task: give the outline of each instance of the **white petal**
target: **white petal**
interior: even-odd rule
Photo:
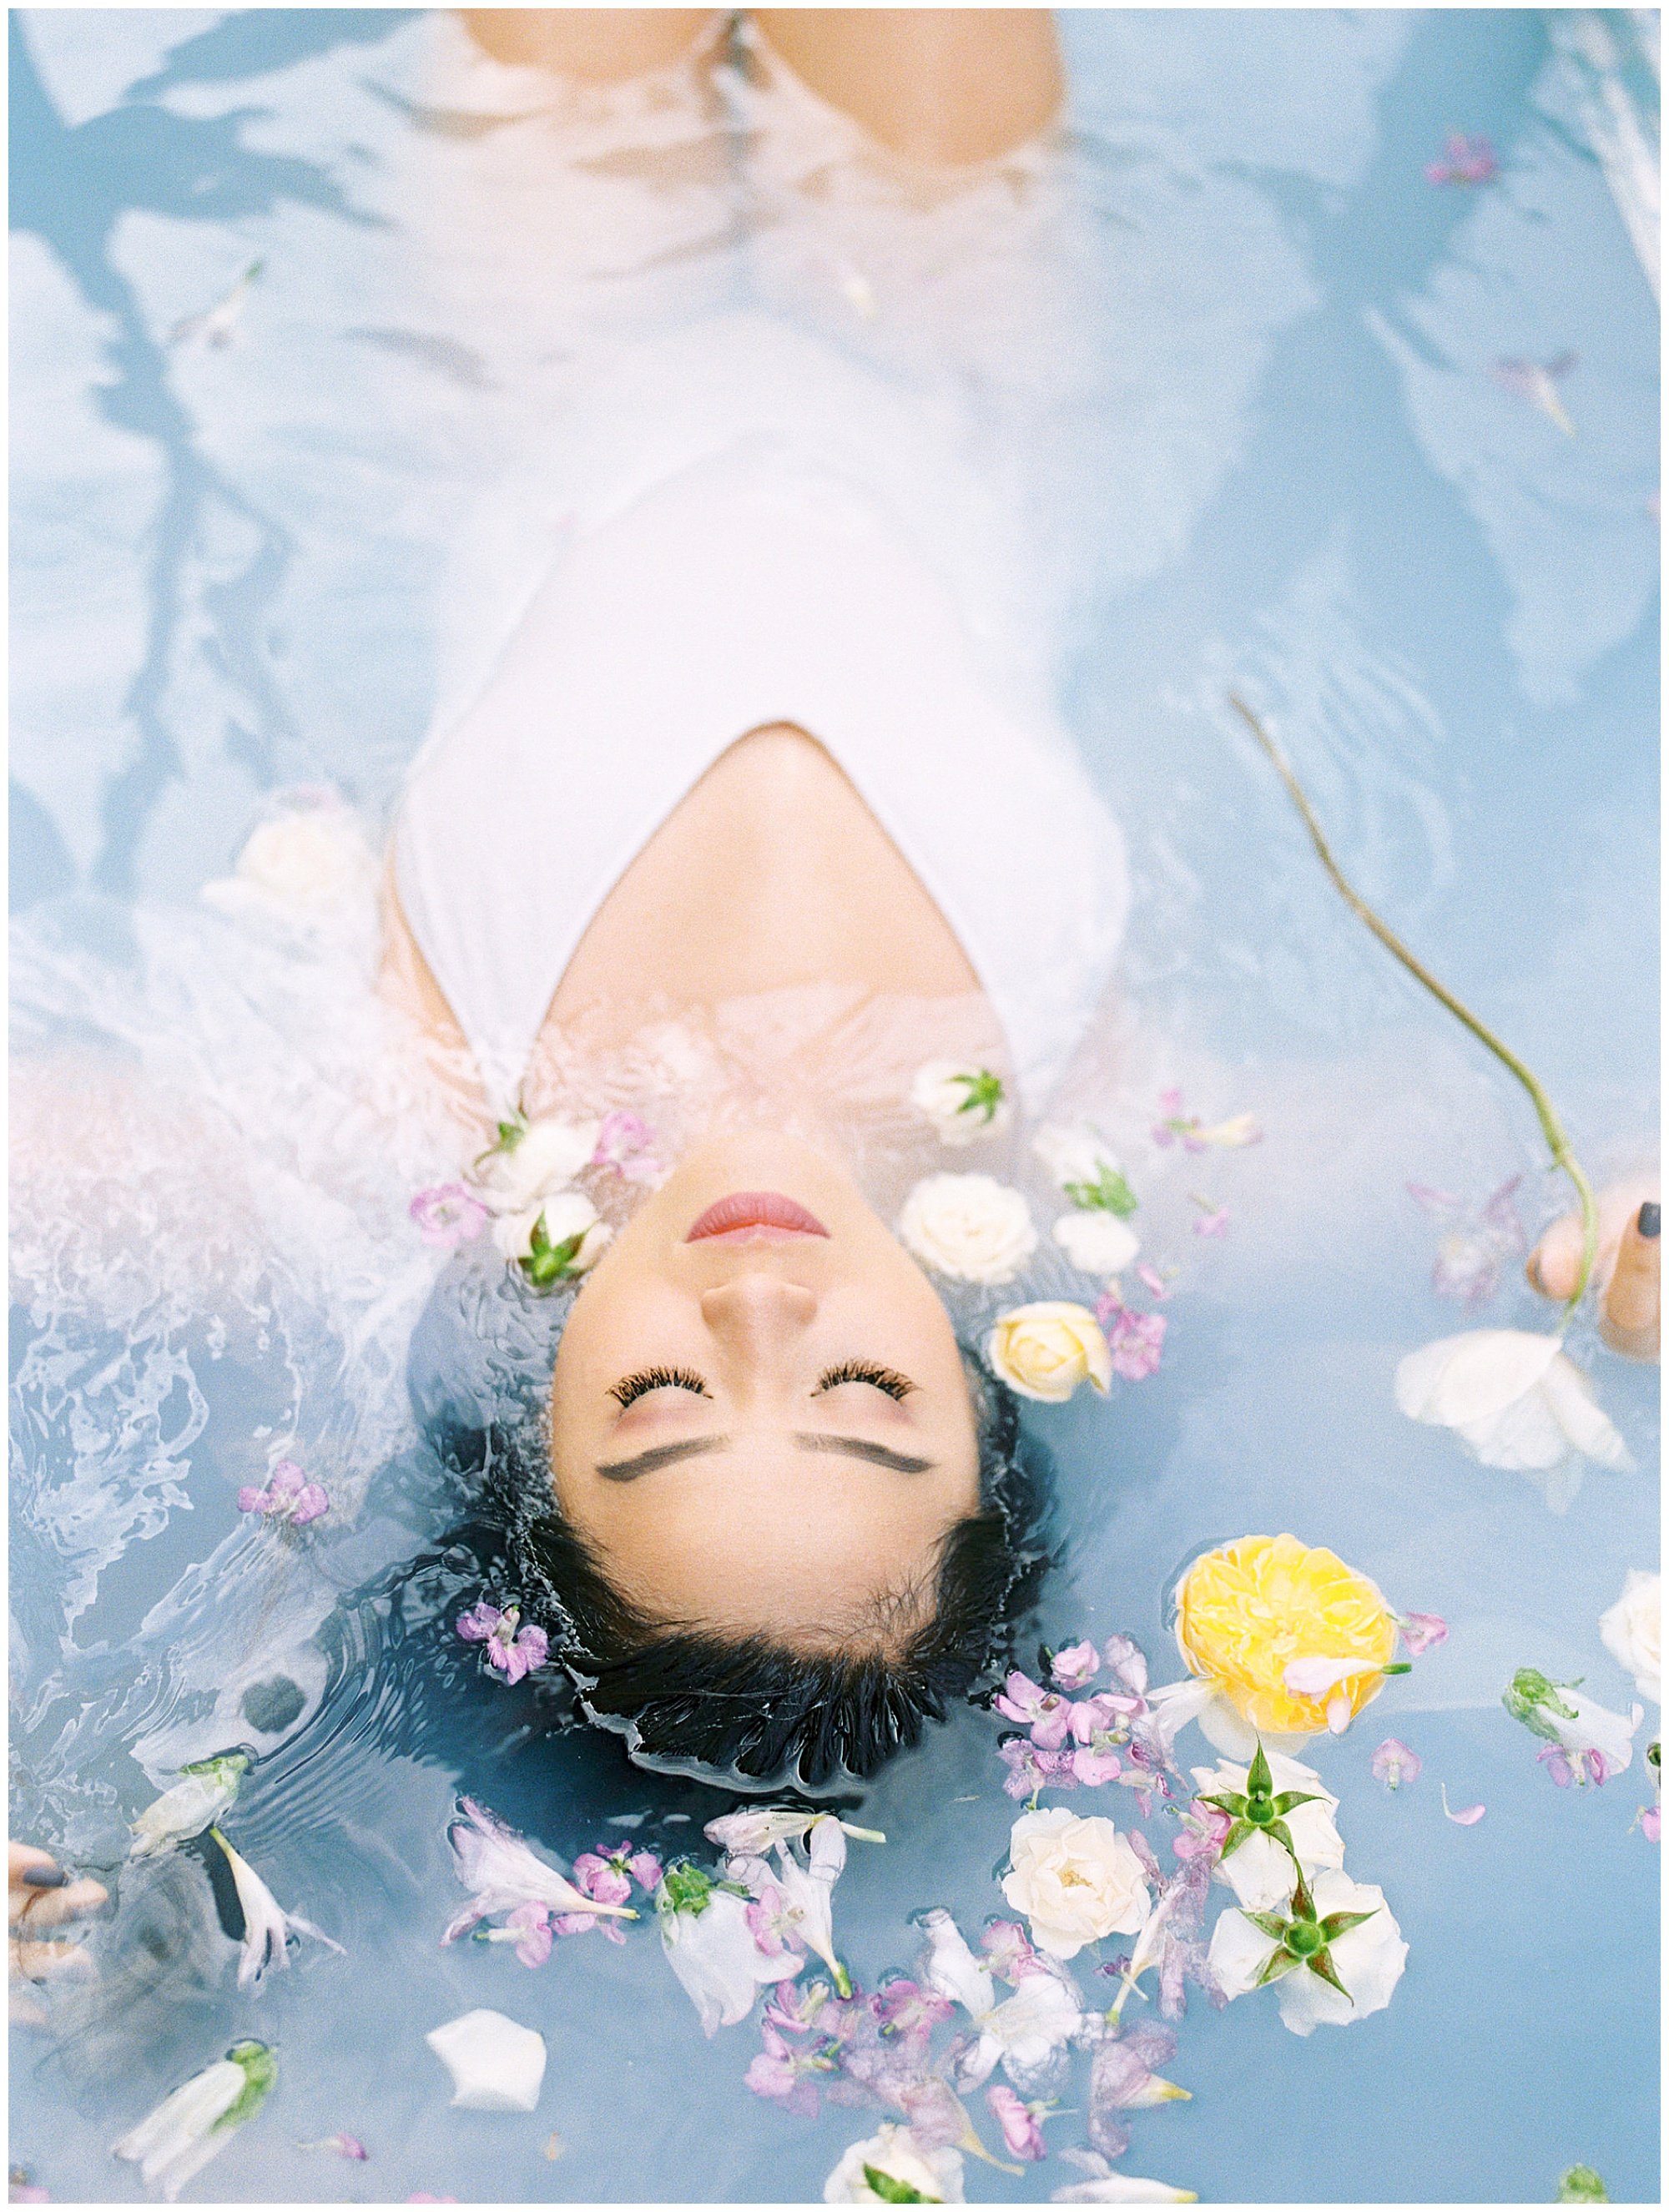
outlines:
[[[1051,2191],[1051,2202],[1057,2203],[1179,2203],[1198,2202],[1197,2194],[1147,2179],[1113,2172],[1106,2177]]]
[[[1398,1409],[1409,1417],[1429,1424],[1455,1427],[1496,1414],[1534,1389],[1561,1348],[1559,1337],[1513,1330],[1474,1330],[1442,1339],[1408,1355],[1398,1366],[1394,1389]]]
[[[985,2015],[981,2026],[1000,2043],[1005,2061],[1024,2073],[1041,2066],[1052,2052],[1064,2045],[1076,2030],[1083,2015],[1074,1993],[1052,1974],[1031,1974],[1020,1982],[1014,1995]]]
[[[924,1976],[931,1988],[960,2004],[977,2019],[982,2019],[992,2010],[996,1995],[991,1976],[978,1961],[950,1913],[941,1908],[929,1911],[922,1923],[931,1947]]]
[[[224,2058],[210,2065],[174,2091],[112,2148],[117,2158],[142,2164],[142,2177],[149,2186],[161,2171],[211,2134],[216,2123],[243,2093],[246,2077],[241,2066]]]
[[[1618,1432],[1599,1406],[1589,1377],[1563,1354],[1550,1365],[1541,1389],[1554,1417],[1571,1444],[1589,1459],[1616,1472],[1631,1472],[1635,1463]]]
[[[1408,1948],[1378,1886],[1355,1883],[1340,1871],[1332,1870],[1318,1876],[1312,1890],[1318,1917],[1341,1911],[1369,1912],[1372,1917],[1337,1938],[1330,1948],[1335,1966],[1349,1994],[1350,2002],[1306,1967],[1285,1976],[1276,1984],[1282,2022],[1294,2033],[1306,2036],[1321,2024],[1348,2025],[1386,2007],[1404,1969]]]
[[[1212,1747],[1226,1756],[1246,1761],[1255,1755],[1258,1740],[1257,1733],[1227,1698],[1215,1692],[1199,1711],[1197,1717],[1201,1733]]]
[[[1249,1993],[1257,1984],[1258,1976],[1275,1948],[1269,1936],[1255,1927],[1237,1907],[1229,1907],[1221,1914],[1214,1928],[1208,1952],[1208,1963],[1226,1995],[1231,1999]]]
[[[537,2106],[546,2063],[546,2049],[543,2037],[494,2010],[482,2008],[470,2012],[428,2033],[424,2039],[449,2070],[455,2089],[450,2103],[455,2107],[488,2111],[532,2112]]]

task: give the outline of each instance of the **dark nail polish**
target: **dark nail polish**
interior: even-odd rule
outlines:
[[[1638,1233],[1644,1239],[1657,1239],[1660,1234],[1660,1206],[1659,1202],[1648,1201],[1642,1206],[1637,1220]]]
[[[21,1878],[25,1885],[43,1889],[64,1887],[70,1879],[65,1871],[57,1867],[26,1869]]]

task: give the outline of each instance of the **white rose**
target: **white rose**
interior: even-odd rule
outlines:
[[[1404,1969],[1408,1948],[1378,1886],[1355,1882],[1337,1869],[1320,1872],[1311,1887],[1315,1912],[1321,1920],[1338,1911],[1365,1912],[1371,1917],[1336,1937],[1329,1947],[1332,1965],[1349,1993],[1348,1998],[1304,1965],[1283,1975],[1274,1983],[1283,2024],[1293,2033],[1307,2037],[1319,2024],[1348,2025],[1386,2007]],[[1226,1996],[1234,1998],[1253,1990],[1276,1946],[1239,1908],[1229,1908],[1221,1915],[1212,1933],[1208,1961]]]
[[[1514,1330],[1486,1329],[1465,1332],[1432,1343],[1405,1357],[1396,1372],[1395,1394],[1398,1410],[1416,1421],[1452,1428],[1485,1466],[1548,1474],[1576,1452],[1616,1471],[1629,1471],[1634,1463],[1621,1437],[1595,1401],[1590,1380],[1562,1352],[1559,1337]]]
[[[1081,1383],[1087,1382],[1102,1395],[1109,1390],[1112,1373],[1111,1352],[1106,1335],[1089,1310],[1071,1302],[1042,1301],[1012,1309],[1000,1316],[985,1344],[985,1357],[994,1373],[1019,1395],[1044,1402],[1065,1402]]]
[[[1297,1790],[1313,1796],[1314,1802],[1294,1808],[1283,1819],[1306,1878],[1343,1866],[1344,1847],[1334,1820],[1338,1802],[1311,1768],[1277,1752],[1266,1752],[1275,1795]],[[1292,1861],[1284,1847],[1264,1832],[1253,1832],[1216,1866],[1217,1877],[1232,1887],[1241,1906],[1252,1911],[1269,1911],[1285,1905],[1293,1891]],[[1225,1764],[1215,1769],[1196,1768],[1192,1771],[1197,1795],[1203,1796],[1246,1794],[1248,1767]]]
[[[1096,1186],[1105,1172],[1118,1176],[1121,1166],[1112,1147],[1089,1123],[1080,1123],[1074,1125],[1047,1125],[1038,1131],[1033,1141],[1034,1152],[1057,1188],[1063,1189],[1074,1185]]]
[[[1027,1917],[1035,1945],[1056,1958],[1071,1958],[1087,1943],[1115,1932],[1135,1934],[1144,1925],[1151,1907],[1142,1866],[1127,1839],[1104,1816],[1080,1817],[1064,1808],[1051,1808],[1021,1814],[1010,1832],[1010,1871],[1002,1881],[1003,1893],[1009,1904]]]
[[[1004,1132],[1012,1120],[1012,1108],[1002,1081],[988,1068],[939,1059],[923,1065],[915,1077],[911,1095],[913,1104],[926,1116],[941,1141],[948,1146],[959,1147]]]
[[[856,2203],[886,2201],[870,2186],[865,2177],[865,2166],[916,2192],[922,2200],[931,2203],[965,2203],[961,2154],[949,2147],[923,2150],[906,2127],[884,2122],[874,2136],[849,2147],[827,2179],[822,2194],[825,2203]]]
[[[498,1214],[492,1225],[493,1244],[505,1259],[517,1261],[531,1256],[534,1230],[543,1219],[545,1243],[553,1249],[577,1237],[582,1241],[565,1265],[563,1275],[576,1276],[589,1270],[612,1237],[612,1229],[600,1220],[590,1200],[576,1190],[559,1193],[518,1212]]]
[[[600,1133],[600,1121],[570,1123],[552,1116],[532,1121],[511,1150],[494,1153],[480,1179],[480,1192],[484,1201],[498,1212],[521,1213],[540,1200],[571,1183],[592,1160]]]
[[[1601,1617],[1599,1626],[1604,1644],[1620,1665],[1631,1674],[1641,1694],[1660,1705],[1660,1575],[1654,1571],[1629,1570],[1620,1597]]]
[[[1141,1249],[1140,1241],[1124,1219],[1108,1210],[1076,1211],[1056,1220],[1052,1234],[1073,1266],[1083,1273],[1104,1279],[1111,1278],[1132,1261]]]
[[[908,1249],[927,1265],[951,1279],[992,1285],[1012,1281],[1035,1249],[1038,1237],[1022,1194],[982,1174],[938,1174],[918,1182],[907,1196],[899,1218],[898,1234]]]
[[[255,828],[235,863],[235,880],[285,905],[315,909],[337,909],[375,890],[376,862],[351,811],[334,801],[287,813]]]

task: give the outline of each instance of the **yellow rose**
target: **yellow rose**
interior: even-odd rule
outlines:
[[[1045,1301],[1014,1308],[999,1317],[985,1345],[986,1358],[995,1375],[1021,1395],[1046,1402],[1064,1402],[1084,1381],[1105,1395],[1112,1378],[1112,1358],[1107,1339],[1091,1311],[1077,1303]]]
[[[1309,1549],[1291,1535],[1248,1537],[1201,1557],[1178,1585],[1176,1635],[1185,1660],[1193,1674],[1212,1684],[1253,1729],[1273,1735],[1294,1735],[1342,1729],[1379,1692],[1395,1650],[1396,1624],[1379,1589],[1325,1548]]]

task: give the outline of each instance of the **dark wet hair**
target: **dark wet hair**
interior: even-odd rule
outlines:
[[[1015,1398],[970,1355],[965,1354],[978,1442],[980,1507],[949,1528],[940,1553],[932,1618],[888,1649],[807,1655],[761,1633],[737,1638],[652,1620],[633,1606],[608,1579],[594,1550],[561,1511],[551,1480],[547,1428],[539,1416],[493,1432],[488,1455],[525,1618],[544,1626],[590,1719],[622,1735],[639,1763],[674,1771],[711,1771],[728,1780],[819,1790],[869,1776],[1000,1668],[1049,1565],[1042,1470],[1026,1463]]]

